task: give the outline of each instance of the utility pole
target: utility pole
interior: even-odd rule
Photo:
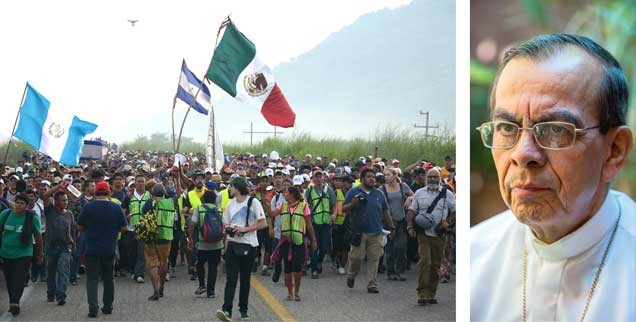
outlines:
[[[425,128],[425,136],[427,137],[429,136],[428,132],[429,128],[432,129],[439,129],[439,125],[431,126],[429,126],[429,113],[431,112],[424,112],[420,111],[419,114],[421,115],[425,115],[426,117],[426,125],[423,126],[415,124],[414,125],[415,128]]]
[[[249,133],[250,135],[250,146],[254,145],[253,144],[253,134],[274,134],[274,137],[276,140],[277,134],[285,134],[282,132],[277,132],[276,126],[274,126],[274,130],[273,132],[263,131],[254,131],[253,128],[253,122],[250,122],[250,131],[245,131],[241,132],[246,134]]]

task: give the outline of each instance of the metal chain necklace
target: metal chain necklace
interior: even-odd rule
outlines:
[[[602,258],[601,262],[597,271],[594,278],[592,285],[589,291],[588,295],[580,320],[580,322],[584,321],[584,319],[588,310],[591,299],[593,295],[606,260],[608,254],[616,233],[619,223],[621,217],[620,208],[619,204],[619,215],[617,219],[611,236]],[[526,297],[527,281],[527,256],[528,252],[526,247],[524,247],[523,264],[522,302],[522,322],[527,322],[527,301]]]

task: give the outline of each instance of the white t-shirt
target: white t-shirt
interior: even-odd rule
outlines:
[[[249,199],[248,197],[242,202],[237,202],[236,198],[233,198],[226,207],[225,215],[223,217],[223,221],[225,225],[231,225],[235,226],[246,227],[247,204]],[[248,220],[249,225],[254,225],[258,220],[265,219],[264,211],[258,199],[254,198],[252,202]],[[226,240],[240,243],[249,244],[255,247],[259,245],[256,231],[251,231],[241,236],[236,235],[233,237],[228,236]]]

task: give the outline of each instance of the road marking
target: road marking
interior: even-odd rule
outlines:
[[[258,278],[252,275],[251,280],[251,285],[256,291],[270,307],[279,318],[284,322],[298,322],[294,317],[276,297],[268,290],[266,286],[262,284]]]

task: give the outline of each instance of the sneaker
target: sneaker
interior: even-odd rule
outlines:
[[[55,300],[54,296],[47,296],[47,302],[54,302]]]
[[[149,301],[158,301],[160,297],[158,292],[154,292],[153,295],[152,295],[149,297],[148,298]]]
[[[347,285],[349,288],[353,288],[354,286],[355,280],[356,279],[352,277],[348,277],[347,280]]]
[[[66,301],[65,303],[65,299],[59,299],[57,303],[58,306],[62,306],[65,305]]]
[[[440,282],[441,283],[449,283],[449,279],[447,278],[442,278]]]
[[[427,304],[438,304],[438,303],[437,299],[432,298],[434,299],[429,299],[425,300],[427,301]]]
[[[417,302],[418,305],[421,306],[425,306],[427,304],[427,300],[425,299],[418,299]]]
[[[78,285],[78,281],[76,280],[71,280],[70,283],[72,285]]]
[[[407,279],[399,274],[395,275],[397,276],[397,281],[406,281]]]
[[[206,292],[207,291],[206,287],[202,286],[201,286],[193,293],[196,295],[200,295]]]
[[[376,294],[379,293],[379,289],[376,287],[371,287],[367,289],[368,293]]]
[[[102,313],[106,315],[111,314],[112,314],[112,307],[110,308],[102,307],[102,310],[101,308]]]
[[[15,316],[19,315],[20,311],[20,308],[18,304],[10,304],[9,310],[8,311],[14,316]]]
[[[198,275],[195,273],[193,273],[190,278],[191,282],[192,281],[198,280]]]
[[[84,273],[85,275],[85,265],[80,265],[78,272],[78,273],[83,275]]]
[[[207,298],[215,298],[216,297],[215,293],[208,293],[207,296]]]
[[[239,310],[240,316],[242,321],[243,320],[249,320],[250,318],[249,314],[247,310]]]
[[[139,276],[136,278],[136,282],[139,283],[144,283],[144,278],[142,276]]]
[[[231,312],[221,310],[217,310],[216,315],[219,320],[226,322],[232,322]]]
[[[166,282],[170,280],[170,274],[166,274],[165,279]]]
[[[174,267],[173,266],[170,270],[170,276],[171,278],[175,278],[176,276],[176,271]]]
[[[319,279],[319,273],[317,271],[313,271],[311,274],[311,278],[314,279]]]
[[[90,318],[96,318],[98,314],[97,311],[89,311],[88,316]]]
[[[339,268],[338,269],[338,274],[343,275],[347,274],[346,273],[346,272],[345,268],[341,267]]]
[[[262,266],[261,273],[262,276],[269,276],[269,273],[267,269],[267,266],[263,265],[265,266]]]

